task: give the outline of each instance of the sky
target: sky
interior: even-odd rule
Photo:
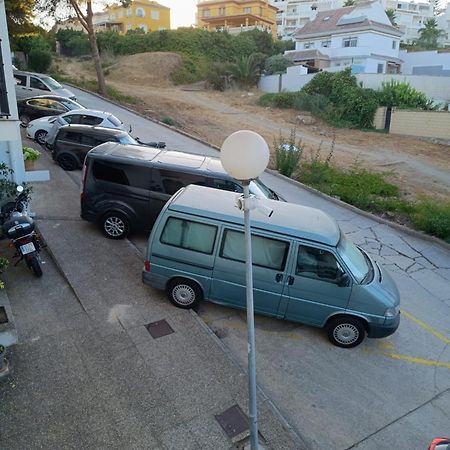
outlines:
[[[197,0],[157,0],[157,2],[167,7],[171,8],[171,28],[173,29],[182,26],[189,26],[195,24],[195,16],[196,10]]]

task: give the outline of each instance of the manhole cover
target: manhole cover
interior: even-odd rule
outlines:
[[[245,432],[249,429],[248,419],[238,405],[235,405],[220,414],[215,416],[216,419],[228,436],[232,439],[241,434]]]
[[[174,331],[169,324],[165,319],[158,321],[147,324],[146,327],[151,336],[155,339],[174,333]]]
[[[3,307],[0,307],[0,324],[8,323],[8,318],[6,312],[5,307],[1,306]]]

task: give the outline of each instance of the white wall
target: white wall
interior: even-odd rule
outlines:
[[[435,72],[431,75],[437,75],[450,76],[450,51],[446,53],[445,52],[439,53],[436,51],[428,51],[414,52],[400,51],[400,57],[404,62],[402,65],[402,74],[414,74],[414,68],[430,68],[430,70],[435,67]],[[439,71],[449,71],[449,72],[440,74]]]
[[[424,93],[429,98],[438,103],[450,102],[450,83],[447,77],[431,76],[397,75],[383,74],[374,74],[364,73],[356,75],[358,82],[362,82],[364,88],[380,89],[383,81],[388,81],[392,79],[402,82],[407,82],[416,89]],[[287,69],[292,73],[288,82],[282,79],[282,86],[284,91],[293,92],[299,90],[308,82],[313,78],[315,74],[302,75],[291,71],[300,66],[294,66]],[[279,82],[279,75],[273,75],[271,76],[263,76],[258,87],[264,92],[278,92]]]

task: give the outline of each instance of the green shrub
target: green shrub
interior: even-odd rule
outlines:
[[[176,121],[170,117],[168,116],[166,116],[162,118],[161,122],[162,122],[170,126],[174,126],[176,125]]]
[[[47,71],[50,68],[52,60],[52,55],[48,49],[40,48],[32,48],[28,56],[28,66],[31,70],[42,73]]]
[[[450,243],[450,202],[441,202],[431,199],[424,199],[415,204],[410,215],[412,223],[419,229],[427,233],[440,238]]]
[[[314,115],[320,117],[323,115],[326,109],[329,104],[328,98],[323,95],[319,94],[312,95],[302,92],[301,92],[293,99],[293,105],[294,109],[301,111],[309,111]]]
[[[280,92],[282,93],[264,94],[259,98],[258,103],[262,106],[269,106],[281,108],[293,108],[294,106],[295,99],[298,93],[292,92]]]
[[[294,128],[290,133],[289,138],[285,139],[280,133],[279,139],[274,141],[274,148],[275,162],[274,160],[275,169],[279,171],[283,175],[290,177],[295,172],[299,165],[303,150],[303,148],[300,141],[296,142],[296,132]]]
[[[228,63],[214,62],[210,67],[206,76],[206,81],[208,86],[216,90],[223,91],[230,87],[231,81],[231,71]]]
[[[301,90],[301,91],[307,94],[319,94],[324,96],[328,98],[331,96],[333,84],[334,76],[332,72],[318,72]]]
[[[186,55],[182,55],[183,59],[183,63],[181,67],[172,73],[171,77],[172,81],[176,84],[188,84],[203,80],[206,78],[208,68],[208,64],[205,58],[196,56]]]
[[[430,100],[428,100],[425,94],[415,89],[408,83],[395,80],[391,80],[382,83],[382,87],[379,92],[380,104],[389,107],[395,107],[403,109],[434,109]]]
[[[274,55],[266,59],[264,67],[265,73],[268,75],[273,75],[271,74],[286,72],[287,67],[293,66],[294,64],[291,60],[280,54]]]

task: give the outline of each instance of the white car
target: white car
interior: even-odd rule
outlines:
[[[51,147],[55,137],[60,127],[69,124],[79,124],[99,126],[109,128],[121,129],[128,132],[131,131],[131,126],[125,124],[111,113],[101,111],[86,109],[79,109],[67,112],[58,116],[44,117],[29,122],[26,131],[27,137],[35,140],[39,143]]]

